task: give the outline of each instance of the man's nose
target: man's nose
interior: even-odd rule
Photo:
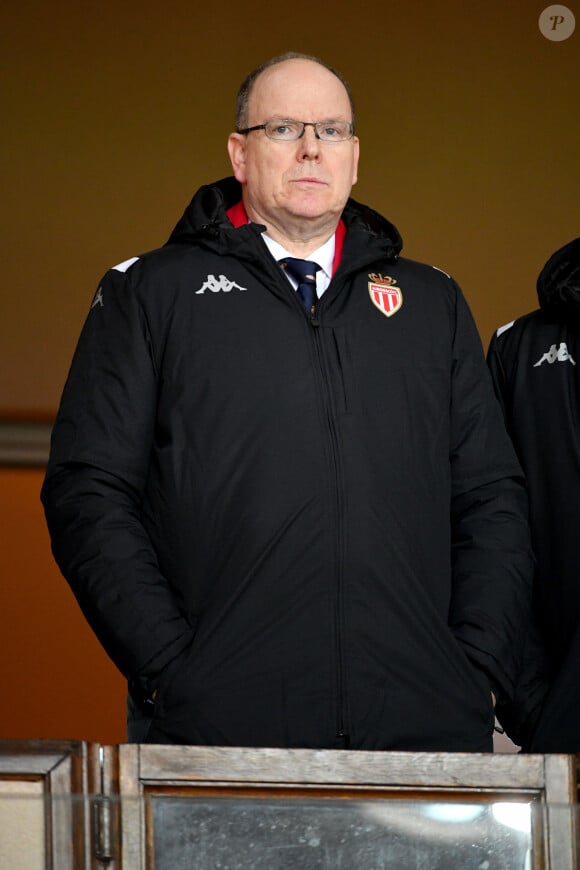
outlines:
[[[310,126],[306,126],[302,137],[298,140],[299,146],[298,153],[300,159],[317,159],[320,153],[320,140],[316,137],[314,127]]]

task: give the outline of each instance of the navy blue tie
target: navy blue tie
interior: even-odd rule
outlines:
[[[307,312],[312,314],[317,299],[316,286],[316,273],[321,267],[316,263],[311,261],[289,257],[279,261],[281,266],[298,282],[297,292]]]

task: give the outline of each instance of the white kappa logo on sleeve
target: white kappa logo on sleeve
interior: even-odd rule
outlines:
[[[91,309],[95,308],[98,304],[103,308],[103,293],[102,286],[99,286],[91,305]]]
[[[557,362],[569,362],[573,365],[577,364],[569,353],[565,342],[560,342],[559,346],[552,344],[549,350],[535,363],[533,367],[539,367],[545,362],[551,365]]]

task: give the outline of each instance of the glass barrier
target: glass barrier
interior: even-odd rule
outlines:
[[[205,870],[216,867],[231,870],[272,870],[298,868],[305,870],[408,868],[419,870],[448,870],[455,867],[464,870],[531,870],[534,864],[532,805],[528,803],[500,803],[487,805],[374,800],[346,800],[189,799],[161,797],[152,800],[153,838],[153,866],[158,870]]]
[[[11,790],[4,781],[0,790],[0,869],[15,870],[82,870],[92,868],[139,870],[386,870],[570,870],[576,866],[575,832],[580,824],[580,806],[545,805],[537,801],[476,801],[303,797],[198,796],[158,794],[129,798],[82,795],[57,796],[36,794],[36,784],[15,783]]]

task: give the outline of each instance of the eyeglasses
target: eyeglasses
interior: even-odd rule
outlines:
[[[351,122],[339,121],[305,122],[286,119],[274,119],[262,124],[236,130],[242,135],[257,130],[264,130],[267,137],[273,140],[290,142],[299,140],[304,134],[306,126],[312,126],[317,139],[326,142],[339,142],[351,139],[354,134],[354,126]]]

